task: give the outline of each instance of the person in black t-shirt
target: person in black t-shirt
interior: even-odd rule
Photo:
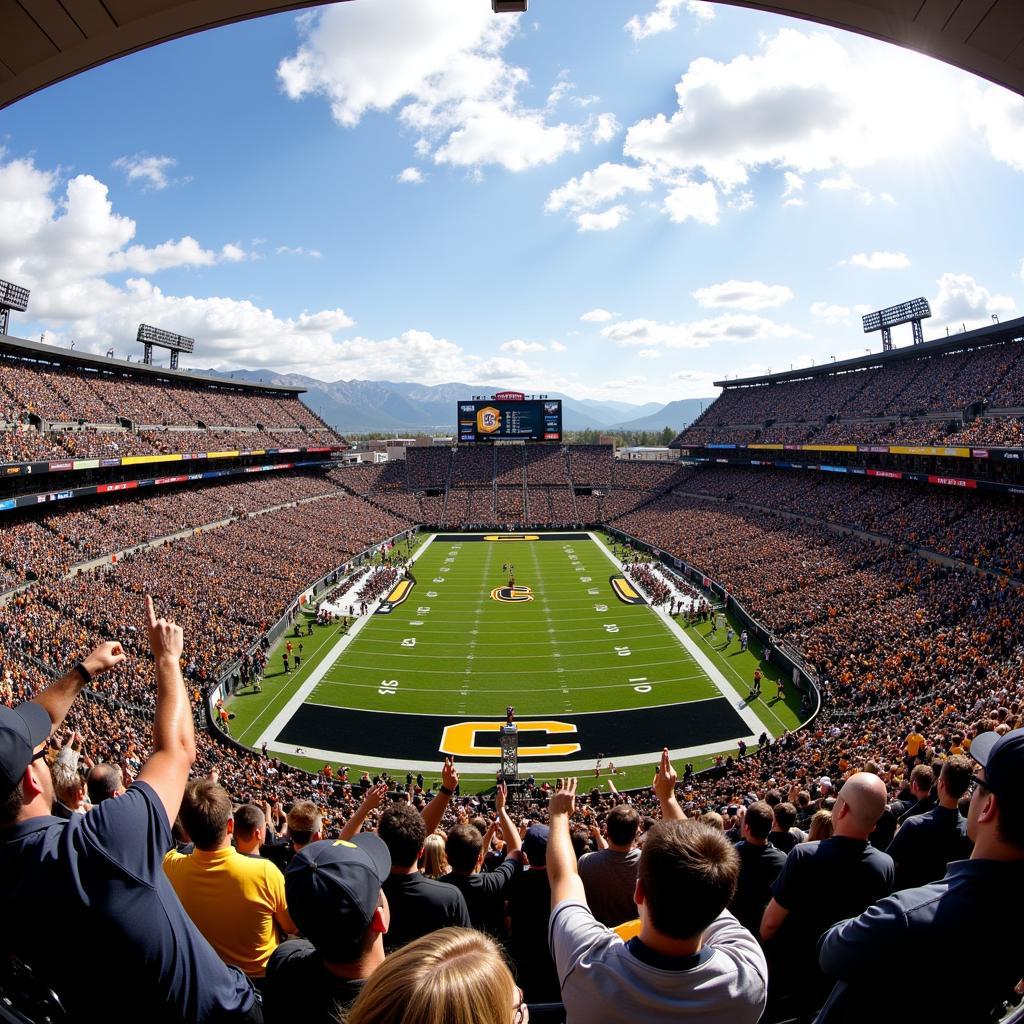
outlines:
[[[752,804],[747,808],[741,829],[742,839],[735,846],[740,859],[740,871],[736,891],[729,908],[741,923],[756,935],[759,930],[762,915],[772,895],[772,887],[786,863],[786,854],[768,844],[767,840],[774,821],[772,809],[767,803],[760,801]]]
[[[937,783],[938,805],[923,813],[905,819],[886,851],[893,858],[896,868],[894,888],[898,890],[918,887],[943,878],[950,862],[969,858],[973,845],[967,835],[965,818],[959,813],[958,803],[972,782],[972,762],[962,754],[948,759],[942,769]]]
[[[446,844],[446,854],[452,871],[439,881],[459,888],[465,898],[473,927],[500,938],[504,935],[504,907],[506,894],[515,877],[522,867],[521,841],[518,832],[506,810],[507,788],[503,782],[497,787],[495,800],[498,820],[508,852],[502,864],[493,871],[480,873],[485,853],[483,835],[473,825],[459,825],[449,832]]]
[[[450,926],[470,928],[470,918],[465,899],[458,889],[426,877],[418,870],[417,864],[426,840],[426,827],[420,814],[410,804],[398,803],[389,807],[381,817],[378,833],[390,852],[392,864],[391,873],[382,886],[390,908],[390,926],[385,941],[385,950],[389,953],[430,932]]]
[[[769,844],[787,855],[797,843],[798,837],[791,831],[797,821],[797,812],[795,806],[788,802],[782,802],[775,805],[773,812],[774,821],[768,837]]]
[[[305,1024],[334,1024],[361,990],[364,982],[385,959],[384,940],[391,914],[381,886],[391,870],[391,858],[383,841],[374,833],[361,833],[346,840],[313,842],[294,855],[285,874],[285,888],[289,911],[304,937],[281,943],[269,959],[263,990],[263,1012],[266,1023],[301,1021]]]
[[[527,830],[522,847],[529,866],[519,873],[510,889],[508,899],[508,914],[510,921],[510,936],[509,949],[527,1002],[560,1002],[560,985],[548,942],[548,932],[551,904],[551,889],[546,867],[546,857],[550,826],[533,823]]]
[[[858,915],[867,907],[888,895],[893,888],[894,866],[891,858],[870,845],[868,839],[886,805],[887,791],[880,777],[862,771],[851,776],[842,787],[831,812],[835,833],[828,839],[795,845],[772,889],[772,897],[762,917],[760,933],[769,963],[769,1013],[787,996],[794,997],[802,1020],[811,1020],[827,997],[832,984],[818,969],[817,942],[826,930],[840,920]]]

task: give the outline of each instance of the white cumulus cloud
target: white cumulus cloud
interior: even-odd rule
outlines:
[[[176,159],[165,155],[158,156],[138,153],[131,156],[122,156],[113,161],[113,166],[123,171],[129,183],[137,183],[148,189],[160,191],[168,187],[172,182],[167,173],[177,164]]]
[[[793,298],[793,291],[787,286],[766,284],[760,281],[748,281],[730,280],[725,282],[698,289],[691,293],[700,305],[706,308],[735,308],[752,311],[781,306]]]
[[[615,318],[618,314],[602,308],[596,308],[581,315],[580,320],[586,322],[600,323],[607,322]]]
[[[520,354],[527,353],[534,353],[547,351],[547,347],[543,344],[538,342],[530,342],[519,339],[514,339],[503,343],[500,347],[500,351],[512,352]]]
[[[614,230],[628,217],[629,211],[628,207],[620,204],[612,207],[602,212],[581,212],[577,217],[578,230],[581,232]]]
[[[1017,312],[1015,300],[1010,296],[993,293],[967,273],[950,273],[942,274],[937,283],[937,293],[929,300],[933,317],[925,323],[928,335],[937,336],[947,327],[953,333],[961,331],[965,325],[968,330],[991,324],[993,315],[1003,318],[1015,316]]]
[[[973,127],[981,133],[993,157],[1019,171],[1024,171],[1024,98],[1000,87],[989,86],[983,88],[977,87],[971,91],[970,116]]]
[[[572,178],[566,184],[550,192],[544,208],[551,213],[567,208],[574,211],[591,210],[617,198],[628,192],[650,192],[653,179],[651,169],[610,162],[606,162],[580,176]]]
[[[609,112],[603,112],[597,116],[592,135],[593,141],[597,143],[602,143],[610,141],[621,131],[621,126],[618,120],[614,114]]]
[[[905,269],[911,265],[909,258],[903,252],[879,251],[874,251],[870,253],[858,253],[853,255],[846,260],[841,261],[842,265],[848,265],[874,271],[885,270]]]
[[[423,174],[418,168],[410,166],[401,171],[397,178],[400,183],[405,183],[418,184],[423,182],[424,178]]]
[[[671,189],[666,196],[663,208],[673,223],[682,223],[689,219],[708,225],[718,224],[719,215],[718,198],[715,186],[709,181],[700,182],[684,181]]]
[[[338,124],[354,128],[368,111],[398,109],[399,120],[418,134],[417,155],[442,163],[474,167],[495,163],[513,172],[552,162],[565,153],[580,149],[584,136],[584,125],[548,121],[552,108],[571,85],[560,75],[549,97],[551,105],[537,109],[524,106],[519,95],[529,78],[524,69],[507,63],[501,54],[517,32],[518,18],[493,16],[486,4],[465,5],[454,18],[449,0],[377,0],[373,3],[338,4],[300,17],[301,44],[295,54],[279,62],[278,76],[286,95],[295,100],[314,94],[325,97]]]
[[[659,0],[654,10],[643,16],[635,15],[629,19],[625,27],[635,40],[641,40],[657,34],[673,30],[677,24],[677,15],[680,10],[685,10],[700,20],[712,20],[715,15],[714,6],[705,0]]]
[[[725,314],[718,317],[699,320],[689,323],[662,323],[647,319],[639,319],[618,322],[602,329],[601,334],[618,345],[648,348],[659,347],[677,349],[705,348],[720,342],[742,343],[802,336],[800,331],[788,324],[781,324],[763,317],[751,314]]]

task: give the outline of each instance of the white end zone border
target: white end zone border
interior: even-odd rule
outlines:
[[[295,692],[259,737],[255,745],[258,749],[265,743],[269,749],[285,753],[295,753],[294,747],[279,745],[275,743],[277,737],[301,705],[305,703],[310,695],[347,647],[364,627],[375,612],[370,613],[355,620],[349,630],[331,649],[306,680]],[[432,533],[412,555],[412,560],[416,561],[435,539]]]
[[[265,742],[270,753],[307,757],[324,762],[350,762],[370,768],[395,768],[396,757],[371,757],[342,751],[303,747],[275,742],[276,738],[370,617],[359,618],[348,633],[339,640],[302,686],[296,691],[257,741],[257,747]],[[749,744],[756,743],[757,737],[766,727],[708,657],[667,613],[653,606],[649,606],[661,619],[751,729],[750,734],[742,738]],[[589,774],[594,766],[591,760],[520,761],[520,772],[538,774],[555,771]],[[670,756],[675,762],[726,751],[736,744],[719,742],[669,750]],[[613,759],[617,766],[624,768],[650,764],[653,772],[661,753],[660,749],[649,753],[628,755]],[[498,762],[482,762],[461,760],[460,765],[467,775],[491,775]],[[440,761],[401,761],[401,767],[411,771],[440,772],[444,762]],[[586,535],[621,572],[622,564],[593,532]],[[414,552],[413,559],[418,559],[434,540],[436,535],[432,535]]]

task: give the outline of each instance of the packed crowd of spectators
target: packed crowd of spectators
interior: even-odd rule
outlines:
[[[1021,438],[1020,418],[994,411],[1024,408],[1024,344],[1012,342],[943,355],[921,355],[869,368],[762,385],[727,388],[676,440],[689,445],[777,443],[832,444],[1012,445]],[[975,420],[973,410],[964,424],[964,412],[980,401],[988,414]]]
[[[0,383],[7,422],[22,422],[27,415],[34,415],[46,422],[115,424],[122,417],[144,426],[180,426],[233,427],[261,425],[265,428],[301,427],[322,430],[328,426],[293,394],[266,392],[232,385],[229,380],[221,384],[191,383],[185,374],[161,377],[141,373],[134,375],[121,370],[100,372],[70,364],[46,364],[7,355],[0,357]]]
[[[913,545],[988,570],[1024,580],[1024,530],[1021,526],[1020,498],[978,492],[969,496],[958,491],[938,491],[935,486],[873,478],[850,477],[758,467],[712,467],[688,470],[680,479],[679,491],[688,494],[700,494],[739,501],[764,508],[784,511],[867,532],[883,534],[899,544]]]
[[[456,964],[481,956],[501,985],[502,1013],[484,1017],[481,976],[463,981],[464,1023],[524,1021],[522,1005],[561,1000],[568,1022],[695,1019],[738,1021],[814,1019],[837,979],[841,1019],[905,1020],[910,1014],[977,1020],[1021,978],[1019,959],[996,918],[1020,904],[1024,844],[1019,783],[1024,769],[1024,596],[1006,577],[1021,570],[1020,509],[1012,502],[872,480],[852,481],[786,471],[617,464],[608,468],[606,501],[620,489],[644,496],[611,525],[710,574],[771,634],[762,655],[784,644],[819,680],[823,709],[811,725],[736,751],[710,772],[677,774],[666,753],[649,789],[626,795],[527,781],[522,797],[461,797],[457,768],[447,764],[440,778],[349,778],[342,766],[311,775],[260,753],[229,748],[199,730],[193,781],[178,796],[182,845],[161,862],[172,841],[165,821],[152,862],[200,936],[187,947],[213,950],[196,961],[238,967],[237,1012],[216,1019],[261,1020],[250,982],[262,991],[265,1020],[326,1019],[350,1003],[349,1023],[430,1020],[407,992],[427,966],[433,1007]],[[196,708],[221,667],[244,655],[314,579],[410,526],[383,503],[404,494],[380,472],[349,475],[349,467],[320,478],[293,474],[11,520],[0,534],[0,558],[11,573],[41,578],[0,610],[0,704],[16,706],[106,642],[107,655],[48,752],[59,813],[105,819],[102,800],[86,811],[92,767],[103,764],[126,785],[148,773],[158,703],[148,653],[169,630],[139,615],[145,597],[185,631],[181,670]],[[934,966],[935,950],[968,934],[975,950],[971,982],[936,990],[906,984],[889,993],[879,1012],[877,978],[898,968],[909,979]],[[170,532],[299,500],[319,500],[262,514],[109,562],[86,578],[62,578],[71,563]],[[386,564],[360,580],[358,599],[370,603],[392,586],[398,571]],[[986,575],[920,558],[913,543],[998,571]],[[833,535],[816,523],[784,517],[789,512],[882,534],[886,539]],[[666,584],[638,562],[629,571],[645,589]],[[494,494],[490,485],[451,489],[471,501]],[[924,909],[963,891],[946,915]],[[572,493],[555,485],[535,487],[550,498]],[[133,801],[158,791],[135,785]],[[228,874],[249,884],[225,889]]]
[[[11,586],[30,579],[63,575],[77,563],[146,543],[155,538],[275,506],[337,491],[329,482],[319,475],[288,472],[232,483],[212,483],[158,493],[140,499],[125,495],[88,499],[39,515],[33,511],[9,513],[0,532],[0,569]]]
[[[451,447],[434,445],[429,447],[425,446],[414,446],[407,449],[406,460],[409,487],[416,489],[443,489],[446,485],[452,454]]]
[[[0,358],[0,416],[8,428],[0,432],[0,461],[8,462],[240,449],[293,448],[338,444],[342,439],[294,395],[242,389],[227,382],[218,385],[190,382],[186,377],[159,377],[107,371],[101,372],[62,363],[45,364],[6,355]],[[52,429],[53,425],[75,424],[74,429]],[[103,425],[105,429],[92,429],[81,424]],[[122,420],[132,421],[133,428],[123,427]]]

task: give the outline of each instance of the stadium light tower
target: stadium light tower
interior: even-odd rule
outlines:
[[[492,4],[492,12],[497,13],[525,13],[528,8],[528,0],[491,0]]]
[[[892,351],[891,328],[904,323],[911,323],[913,332],[913,345],[924,344],[921,321],[932,316],[928,302],[925,298],[920,297],[863,316],[862,321],[864,333],[882,331],[883,351]]]
[[[12,310],[19,311],[27,310],[30,290],[0,279],[0,335],[9,335],[9,315]]]
[[[144,363],[149,365],[153,364],[153,346],[170,349],[170,368],[177,369],[179,352],[191,353],[194,349],[194,339],[185,337],[157,328],[144,324],[139,324],[137,336],[137,342],[144,345]]]

